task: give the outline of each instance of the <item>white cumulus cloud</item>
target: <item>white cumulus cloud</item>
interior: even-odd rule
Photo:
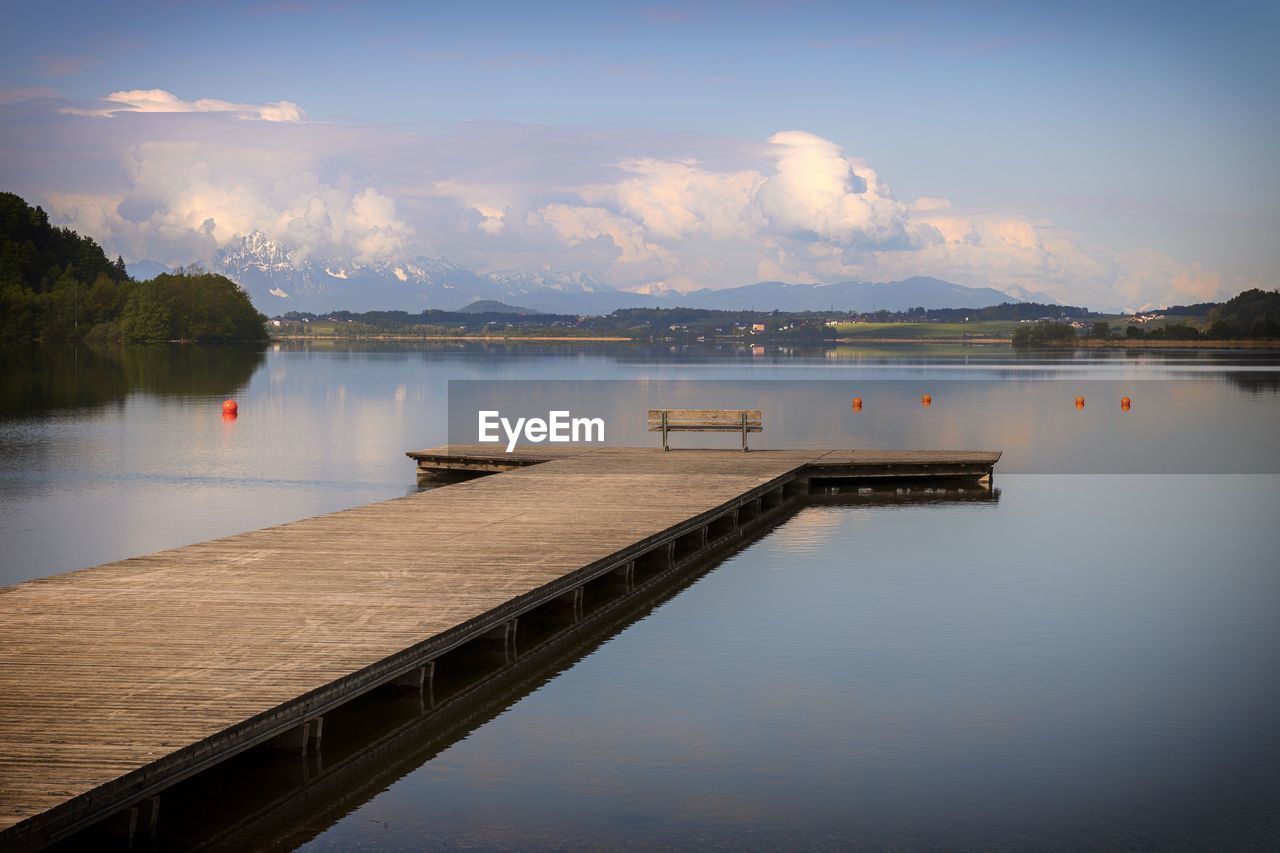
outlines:
[[[163,89],[138,89],[113,92],[103,98],[100,106],[86,108],[69,107],[64,110],[70,114],[105,117],[124,112],[155,113],[198,113],[202,112],[229,113],[241,118],[255,119],[274,122],[295,122],[304,119],[304,113],[296,104],[286,101],[263,104],[238,103],[208,98],[186,101]]]
[[[832,140],[800,130],[781,131],[765,140],[710,138],[629,130],[479,124],[429,131],[308,121],[293,103],[248,104],[212,99],[186,101],[161,88],[115,92],[90,105],[42,98],[0,105],[0,183],[49,209],[55,219],[97,239],[110,254],[175,264],[202,261],[257,229],[342,271],[347,262],[407,261],[415,254],[439,255],[481,271],[511,269],[583,273],[622,288],[715,288],[768,279],[801,282],[892,279],[927,274],[962,284],[1042,292],[1059,301],[1103,307],[1199,301],[1230,295],[1217,271],[1136,246],[1123,251],[1090,244],[1079,235],[1019,211],[974,210],[942,193],[899,201],[876,169]]]
[[[538,212],[543,222],[550,226],[557,236],[572,246],[599,239],[607,239],[616,250],[618,263],[631,264],[657,257],[670,260],[669,254],[662,248],[647,241],[643,226],[633,220],[616,214],[602,207],[573,206],[562,204],[549,204]]]
[[[749,237],[762,223],[754,208],[754,198],[765,178],[755,171],[717,172],[706,170],[690,159],[664,161],[646,158],[624,160],[619,166],[627,176],[615,184],[589,188],[582,193],[587,200],[611,202],[624,214],[639,223],[649,232],[659,237],[672,238],[706,235],[716,239]]]
[[[875,170],[850,160],[836,143],[813,134],[800,131],[775,133],[768,141],[778,148],[776,170],[759,190],[759,208],[775,231],[844,243],[885,244],[906,239],[906,207],[894,199],[881,183]]]

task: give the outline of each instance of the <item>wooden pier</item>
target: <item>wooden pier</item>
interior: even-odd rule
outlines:
[[[302,752],[320,743],[325,715],[366,692],[390,684],[429,685],[436,660],[469,644],[488,643],[503,653],[514,644],[522,614],[555,605],[577,614],[590,584],[668,570],[732,539],[748,521],[816,479],[967,478],[990,476],[999,453],[828,451],[751,451],[575,448],[553,452],[531,448],[508,455],[490,446],[443,448],[409,454],[427,474],[503,473],[366,506],[0,589],[0,849],[36,849],[113,816],[125,816],[130,830],[144,832],[156,822],[161,790],[263,743]]]

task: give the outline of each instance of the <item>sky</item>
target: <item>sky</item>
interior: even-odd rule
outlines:
[[[719,288],[759,281],[884,281],[918,274],[1102,308],[1199,302],[1280,284],[1280,173],[1275,152],[1280,134],[1280,4],[1270,3],[772,2],[675,4],[541,3],[168,2],[12,4],[0,34],[0,186],[46,208],[54,220],[96,238],[110,255],[173,264],[204,261],[258,229],[308,255],[355,261],[435,255],[479,270],[583,272],[622,289]]]

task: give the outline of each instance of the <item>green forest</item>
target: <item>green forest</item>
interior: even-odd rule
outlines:
[[[45,211],[10,193],[0,193],[0,342],[62,341],[117,342],[201,341],[205,342],[266,341],[265,320],[238,285],[223,276],[190,267],[140,283],[129,278],[122,257],[110,262],[96,242],[69,229],[51,225]]]

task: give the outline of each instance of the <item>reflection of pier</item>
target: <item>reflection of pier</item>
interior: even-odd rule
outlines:
[[[270,774],[294,774],[286,802],[359,802],[358,779],[389,764],[412,767],[502,709],[504,699],[548,677],[564,654],[581,655],[595,644],[592,633],[626,623],[634,591],[678,573],[715,550],[736,546],[791,496],[809,493],[813,480],[914,479],[937,476],[973,481],[991,472],[999,454],[830,452],[594,449],[455,486],[12,587],[0,596],[0,832],[0,847],[36,848],[100,821],[124,836],[182,830],[183,808],[175,790],[160,820],[158,793],[201,772],[228,773],[263,759],[252,746],[291,751],[295,761],[269,761]],[[404,722],[366,743],[356,734],[362,706],[400,707]],[[410,741],[416,757],[408,766],[393,759]],[[990,499],[994,494],[974,484],[965,491]],[[392,689],[411,698],[382,698]]]
[[[460,656],[454,671],[461,679],[433,691],[382,690],[348,704],[330,717],[322,755],[307,757],[255,750],[179,785],[165,794],[165,819],[156,838],[156,849],[174,848],[207,850],[294,849],[311,840],[394,783],[494,718],[719,565],[725,557],[758,540],[806,505],[930,505],[942,502],[996,502],[999,493],[982,487],[930,485],[833,490],[789,500],[740,529],[740,536],[628,589],[622,584],[594,588],[584,612],[575,616],[569,608],[540,614],[537,631],[522,631],[517,653],[509,663],[480,655]],[[209,802],[220,802],[218,814],[210,814]]]

